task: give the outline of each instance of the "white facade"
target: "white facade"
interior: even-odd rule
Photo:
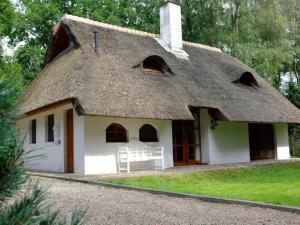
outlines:
[[[74,172],[80,174],[84,174],[85,172],[85,156],[86,152],[85,151],[86,146],[85,139],[86,141],[85,126],[85,117],[83,116],[78,116],[74,109],[73,115],[74,127],[74,141],[73,139],[74,145]]]
[[[26,160],[25,162],[25,166],[32,169],[43,170],[47,171],[60,172],[65,172],[65,110],[72,108],[72,105],[65,105],[65,106],[35,115],[18,120],[16,125],[19,129],[21,138],[25,137],[24,144],[24,148],[26,152],[31,151],[33,152],[24,156],[38,155],[38,157],[34,159]],[[46,116],[54,113],[54,142],[46,142]],[[36,140],[36,144],[29,144],[29,125],[31,120],[36,119],[37,123]]]
[[[145,124],[149,124],[156,128],[158,135],[158,142],[145,144],[152,146],[160,146],[164,147],[164,163],[166,168],[174,166],[173,159],[172,130],[172,120],[141,119],[127,118],[92,116],[78,116],[75,110],[73,110],[74,134],[74,172],[78,174],[92,174],[117,173],[117,160],[116,153],[119,146],[133,143],[139,140],[139,129]],[[26,151],[30,150],[34,150],[33,154],[43,156],[33,160],[26,161],[26,167],[33,169],[57,172],[66,172],[66,110],[72,108],[70,104],[49,111],[21,119],[17,123],[17,127],[20,129],[21,137],[26,136],[24,147]],[[248,123],[222,122],[218,121],[218,125],[214,128],[210,127],[212,119],[209,115],[207,109],[200,109],[201,155],[201,163],[216,164],[250,162]],[[274,125],[277,159],[290,159],[288,136],[288,128],[287,124],[279,123]],[[106,128],[113,123],[118,123],[126,128],[128,136],[128,143],[106,143]],[[54,142],[46,143],[45,119],[48,114],[54,114]],[[29,144],[29,124],[32,119],[37,119],[37,129],[36,144]]]
[[[93,174],[116,173],[117,169],[116,151],[120,145],[124,145],[126,143],[106,143],[105,132],[107,127],[113,123],[118,123],[124,126],[127,130],[129,143],[133,141],[139,140],[139,129],[145,124],[149,124],[155,127],[158,133],[158,138],[159,142],[151,143],[147,143],[147,145],[154,146],[164,146],[164,163],[166,168],[173,166],[172,133],[172,122],[169,120],[133,119],[105,117],[78,116],[74,109],[73,117],[74,129],[74,172],[78,174]],[[25,160],[25,166],[31,169],[56,172],[66,172],[66,110],[72,108],[72,104],[18,120],[16,125],[20,132],[21,138],[25,137],[24,144],[25,152],[34,151],[30,154],[39,155],[36,159]],[[46,116],[54,113],[54,142],[46,143]],[[37,131],[36,144],[29,144],[29,134],[30,120],[37,119]]]
[[[200,109],[201,138],[201,144],[202,151],[203,163],[212,164],[220,164],[231,163],[248,162],[250,161],[250,157],[248,127],[248,123],[240,123],[224,122],[218,121],[217,124],[218,124],[214,129],[210,128],[212,119],[209,115],[207,109]]]
[[[277,155],[277,159],[282,160],[290,159],[289,139],[288,136],[288,128],[287,124],[279,123],[277,124],[275,124],[275,135],[276,145]]]

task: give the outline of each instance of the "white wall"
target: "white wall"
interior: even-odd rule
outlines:
[[[201,136],[201,142],[203,162],[210,164],[223,164],[230,163],[249,162],[250,160],[249,140],[248,133],[248,123],[226,122],[217,121],[218,125],[213,129],[210,128],[212,118],[209,115],[207,109],[201,109],[200,112]]]
[[[85,117],[83,116],[78,116],[75,110],[73,110],[74,132],[74,142],[73,140],[74,146],[74,173],[80,174],[84,174],[85,172],[85,167],[84,169],[85,162],[84,158],[85,152]]]
[[[153,125],[158,131],[159,143],[146,143],[150,145],[164,146],[165,150],[164,158],[166,167],[173,167],[172,130],[172,120],[137,119],[106,117],[78,116],[74,109],[74,172],[80,174],[89,174],[112,173],[117,172],[116,152],[121,143],[106,143],[105,136],[105,129],[112,123],[120,123],[127,129],[130,143],[139,139],[139,130],[142,125],[147,124]],[[33,116],[24,118],[17,121],[17,127],[22,135],[26,137],[24,145],[25,151],[34,150],[34,154],[44,156],[33,160],[25,160],[25,166],[32,169],[59,172],[64,172],[66,167],[65,158],[66,147],[65,138],[65,114],[66,110],[72,108],[71,104],[56,109]],[[206,109],[200,109],[200,116],[202,163],[215,164],[246,162],[250,162],[250,154],[248,136],[248,123],[219,122],[215,129],[211,129],[211,118]],[[274,124],[275,130],[275,136],[278,159],[290,159],[288,135],[288,128],[287,124]],[[55,118],[54,131],[55,142],[51,143],[45,143],[45,119],[47,114],[54,114]],[[37,144],[29,144],[29,124],[32,119],[37,119]]]
[[[30,150],[34,151],[29,155],[39,155],[39,157],[32,159],[27,159],[25,154],[25,165],[27,168],[39,170],[59,172],[65,172],[65,110],[73,106],[70,104],[59,108],[55,109],[39,114],[21,119],[17,121],[16,126],[20,131],[21,138],[25,137],[24,148],[26,153]],[[54,142],[48,143],[46,142],[45,123],[45,117],[50,114],[54,114]],[[36,144],[29,144],[29,125],[32,118],[37,120]]]
[[[200,119],[201,145],[201,162],[207,164],[209,164],[209,159],[210,141],[210,123],[211,119],[206,109],[200,109]]]
[[[288,134],[288,126],[287,124],[279,123],[277,124],[275,124],[275,136],[277,151],[277,159],[282,160],[286,159],[290,159],[289,139]]]
[[[246,123],[221,122],[219,121],[217,127],[211,131],[210,148],[210,164],[236,163],[243,162],[249,162],[250,160],[249,138],[248,135],[248,124]]]
[[[109,117],[98,117],[86,116],[84,121],[85,131],[85,174],[113,173],[117,172],[116,152],[118,148],[123,143],[106,143],[106,137],[105,132],[107,127],[112,123],[118,123],[122,125],[127,129],[129,140],[129,142],[135,140],[139,140],[139,130],[142,125],[146,124],[150,124],[154,126],[158,131],[159,143],[156,145],[165,147],[165,152],[164,156],[165,160],[165,167],[172,167],[173,165],[172,133],[172,122],[169,120],[162,120],[140,119],[121,118]]]

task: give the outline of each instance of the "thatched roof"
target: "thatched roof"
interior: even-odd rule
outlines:
[[[218,112],[219,118],[234,121],[263,122],[279,122],[300,123],[300,111],[254,71],[236,59],[214,48],[192,43],[184,42],[184,49],[189,55],[189,60],[179,59],[173,54],[167,51],[154,39],[157,35],[132,30],[109,25],[74,16],[65,15],[58,26],[68,27],[75,44],[70,49],[49,62],[32,83],[23,96],[21,104],[21,112],[25,114],[47,105],[67,99],[74,99],[79,114],[139,118],[178,119],[192,119],[189,107],[202,107],[214,109]],[[174,74],[145,72],[141,67],[134,67],[150,55],[157,55],[163,58]],[[251,72],[259,87],[252,87],[236,83],[244,72]],[[100,31],[100,57],[95,54],[94,31]],[[56,25],[53,36],[59,30]],[[49,59],[49,55],[52,50],[48,49],[47,59]],[[48,47],[53,49],[53,40]]]

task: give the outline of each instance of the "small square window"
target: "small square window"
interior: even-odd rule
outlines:
[[[54,114],[53,114],[46,116],[46,127],[45,125],[46,131],[46,142],[54,142],[54,128],[53,130],[54,126]]]
[[[29,134],[29,143],[32,144],[36,144],[36,119],[34,119],[30,121]]]

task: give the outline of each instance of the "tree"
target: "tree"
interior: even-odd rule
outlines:
[[[287,82],[283,89],[284,93],[284,94],[293,104],[299,108],[300,108],[300,85],[296,83],[291,80]],[[289,135],[291,146],[291,150],[292,156],[294,153],[295,147],[295,141],[300,138],[300,125],[298,124],[289,124]]]
[[[2,0],[0,6],[0,37],[2,37],[4,33],[5,34],[6,34],[10,32],[14,22],[15,18],[14,8],[10,1],[8,0]]]
[[[0,47],[0,225],[26,224],[24,225],[39,224],[52,225],[61,224],[67,224],[66,220],[58,215],[58,211],[54,210],[46,201],[46,191],[37,182],[30,179],[25,173],[23,166],[24,157],[31,157],[27,154],[24,154],[22,146],[22,138],[19,137],[15,128],[15,123],[18,113],[15,105],[20,94],[24,87],[21,78],[21,67],[10,58],[3,55],[3,51]],[[12,6],[9,1],[2,1],[0,4],[0,24],[5,23],[5,26],[1,26],[0,35],[0,39],[7,34],[11,18],[14,18],[14,11],[10,10]],[[82,224],[81,220],[83,216],[83,211],[75,210],[69,224],[76,225]],[[3,12],[9,12],[6,17],[2,17]]]
[[[46,196],[45,190],[36,182],[31,180],[26,176],[25,171],[22,166],[23,165],[24,155],[22,144],[19,140],[14,127],[15,125],[16,113],[14,107],[15,102],[19,94],[18,89],[17,81],[14,76],[10,74],[7,77],[11,79],[0,79],[0,225],[17,224],[68,224],[65,220],[58,215],[58,211],[53,210],[49,204],[45,202]],[[79,224],[83,215],[81,211],[77,210],[73,214],[70,224],[74,225]],[[26,182],[28,187],[25,192],[18,191],[23,187]],[[11,200],[12,196],[15,200]]]
[[[27,44],[17,49],[15,53],[15,60],[14,58],[15,63],[21,65],[21,74],[23,74],[22,79],[24,85],[26,86],[30,84],[33,79],[34,79],[41,69],[44,63],[45,53],[45,49],[43,48],[39,48],[38,46],[30,44]]]

